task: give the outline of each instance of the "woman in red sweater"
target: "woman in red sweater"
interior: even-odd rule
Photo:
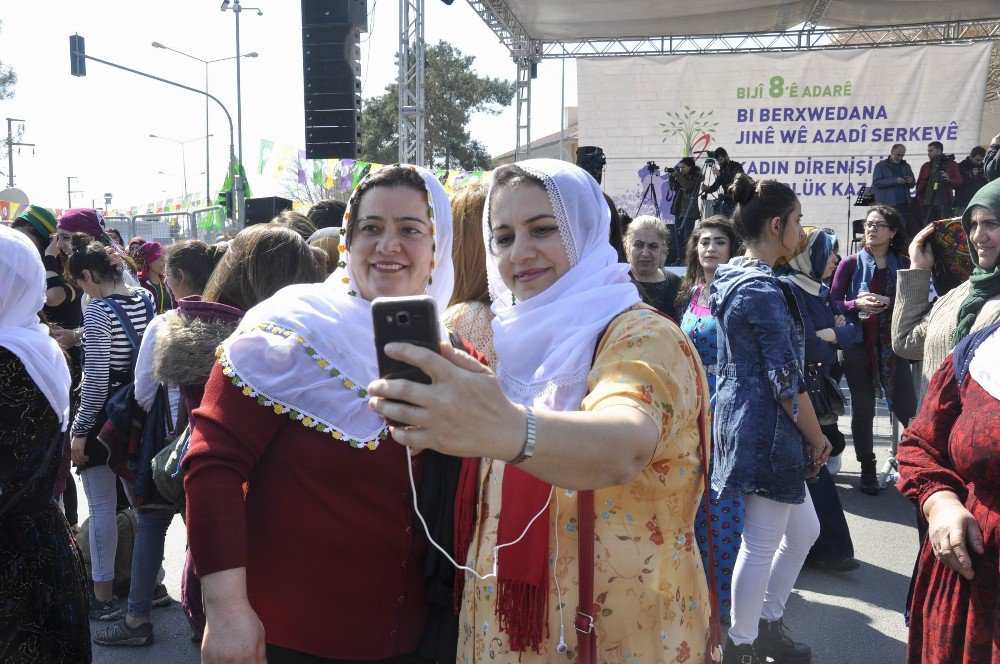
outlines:
[[[199,408],[193,413],[194,435],[185,460],[188,540],[203,587],[207,621],[202,647],[203,662],[324,662],[329,661],[428,662],[440,656],[424,639],[429,610],[426,589],[427,542],[415,517],[405,448],[392,443],[385,420],[369,409],[365,386],[378,375],[369,302],[377,296],[431,295],[443,312],[453,287],[451,212],[445,189],[428,170],[394,165],[369,176],[355,190],[345,216],[340,268],[323,284],[289,286],[248,312],[236,333],[222,344]],[[412,467],[417,483],[430,468],[434,453],[415,456]],[[454,639],[456,633],[444,629],[440,640]]]

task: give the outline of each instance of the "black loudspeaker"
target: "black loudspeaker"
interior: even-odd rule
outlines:
[[[584,170],[593,176],[599,184],[602,180],[603,170],[606,163],[606,158],[602,148],[595,146],[579,146],[577,149],[577,165]]]
[[[367,31],[367,0],[301,0],[304,88],[305,132],[305,150],[307,159],[344,158],[360,158],[362,136],[361,126],[360,33]]]
[[[281,197],[259,197],[245,200],[246,220],[247,226],[269,222],[282,211],[292,209],[293,207],[292,201]]]

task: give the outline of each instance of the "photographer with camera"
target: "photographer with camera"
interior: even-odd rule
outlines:
[[[742,164],[731,160],[725,148],[719,147],[712,153],[717,162],[717,167],[712,169],[716,179],[712,185],[701,184],[703,195],[711,194],[718,190],[722,191],[714,205],[714,214],[721,214],[727,217],[731,217],[735,210],[737,204],[727,192],[738,174],[744,173]]]
[[[963,179],[953,154],[944,154],[942,143],[935,141],[928,144],[928,161],[921,166],[916,187],[916,197],[922,208],[922,225],[950,216],[954,200],[954,190],[962,186]]]
[[[984,162],[987,150],[981,146],[976,146],[970,152],[969,156],[958,164],[959,170],[963,181],[961,186],[956,189],[952,216],[961,217],[973,197],[988,181],[985,171]]]
[[[674,193],[670,211],[674,216],[677,247],[686,247],[688,239],[693,231],[696,221],[700,219],[700,211],[698,203],[699,186],[704,182],[704,173],[695,163],[694,159],[690,157],[684,157],[679,162],[676,168],[668,168],[670,188]],[[677,264],[683,264],[685,258],[681,256]]]

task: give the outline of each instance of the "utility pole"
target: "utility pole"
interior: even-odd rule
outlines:
[[[11,118],[6,118],[8,131],[6,143],[8,148],[8,187],[13,188],[14,186],[13,146],[29,146],[35,148],[34,144],[15,142],[13,137],[12,126],[13,122],[24,122],[24,120]]]
[[[82,190],[72,190],[71,180],[79,179],[75,176],[67,176],[67,185],[68,207],[72,209],[72,194],[77,193],[82,193]]]

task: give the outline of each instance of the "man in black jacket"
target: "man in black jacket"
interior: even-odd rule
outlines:
[[[975,146],[971,151],[969,156],[958,164],[962,179],[962,185],[955,190],[953,216],[962,216],[969,202],[979,189],[988,183],[983,164],[986,153],[986,149],[980,146]]]
[[[737,175],[744,172],[741,163],[733,161],[729,158],[727,151],[720,147],[715,150],[714,155],[718,165],[713,171],[716,176],[715,182],[711,186],[703,184],[701,188],[704,193],[709,194],[721,189],[722,192],[715,203],[715,213],[731,218],[736,206],[735,202],[728,194],[728,189],[734,181]]]

